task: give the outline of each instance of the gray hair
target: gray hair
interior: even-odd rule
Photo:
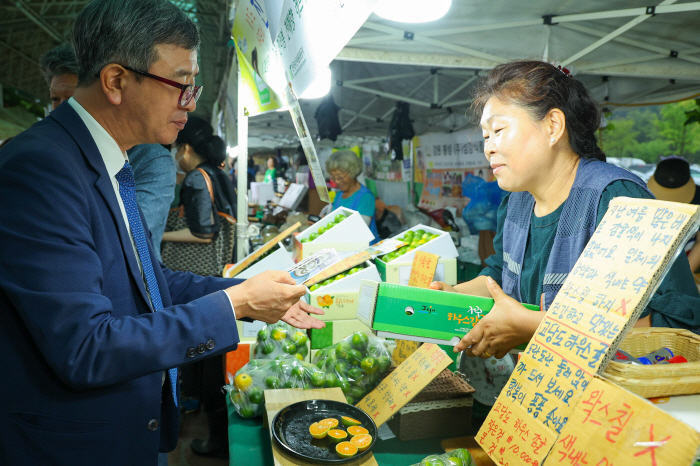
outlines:
[[[190,50],[196,50],[201,42],[197,25],[184,12],[168,0],[93,0],[78,14],[72,30],[72,41],[79,68],[78,77],[80,86],[86,86],[94,82],[103,68],[110,63],[118,63],[146,72],[159,58],[155,46],[161,44],[175,45]]]
[[[78,65],[72,45],[68,42],[48,51],[39,59],[39,65],[48,84],[51,84],[52,77],[68,74],[73,74],[78,75],[79,72]]]
[[[350,150],[339,150],[341,151],[334,152],[326,162],[326,170],[329,175],[331,171],[338,171],[346,173],[356,179],[363,172],[363,163],[356,153]]]

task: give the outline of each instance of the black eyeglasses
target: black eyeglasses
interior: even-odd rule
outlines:
[[[194,99],[195,103],[197,102],[202,92],[203,86],[198,86],[191,84],[182,84],[175,81],[135,69],[125,65],[119,65],[124,68],[135,73],[139,74],[172,86],[181,90],[179,101],[180,106],[185,107]],[[95,77],[99,78],[101,74],[97,73]]]

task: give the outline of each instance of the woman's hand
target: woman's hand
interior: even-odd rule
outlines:
[[[321,329],[327,325],[323,322],[308,314],[324,315],[324,311],[313,307],[303,301],[300,300],[287,311],[281,320],[289,324],[298,329]]]
[[[453,287],[449,285],[444,282],[438,281],[434,281],[429,285],[429,289],[434,290],[440,290],[450,292],[456,292],[456,291]]]
[[[471,331],[453,348],[455,352],[465,351],[466,356],[487,358],[494,356],[499,359],[503,358],[510,350],[521,344],[529,342],[546,313],[542,312],[532,311],[527,309],[514,299],[506,295],[498,284],[489,277],[487,277],[487,286],[495,302],[491,311],[475,325]]]

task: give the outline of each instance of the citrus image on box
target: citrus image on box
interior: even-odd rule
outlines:
[[[374,236],[358,212],[341,207],[335,210],[313,225],[297,235],[293,242],[293,258],[296,263],[325,248],[332,248],[336,250],[342,259],[356,252],[366,249],[374,238]]]
[[[415,251],[421,251],[434,254],[439,256],[441,260],[452,259],[456,259],[459,255],[450,235],[450,233],[423,225],[418,225],[392,238],[393,239],[407,243],[407,245],[391,253],[377,257],[375,260],[378,270],[383,281],[389,281],[390,277],[394,283],[398,283],[399,278],[395,276],[389,266],[396,264],[402,266],[409,264],[409,270],[415,256]],[[454,278],[456,281],[456,261],[454,267]],[[445,262],[443,266],[446,274],[448,265]],[[391,278],[388,273],[392,274]]]
[[[482,318],[493,308],[494,299],[379,282],[362,279],[360,291],[360,301],[356,317],[382,337],[410,340],[453,346]],[[538,306],[523,304],[527,309],[539,310]]]
[[[368,260],[361,266],[355,267],[328,280],[308,288],[307,296],[308,302],[311,306],[324,310],[326,314],[317,316],[319,320],[330,321],[356,319],[359,299],[360,281],[365,280],[380,281],[376,266]]]

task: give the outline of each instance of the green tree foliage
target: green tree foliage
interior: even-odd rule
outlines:
[[[619,112],[606,115],[608,126],[600,132],[602,146],[607,155],[611,157],[632,157],[641,159],[649,163],[657,163],[662,156],[678,155],[685,158],[691,163],[700,163],[700,124],[695,120],[690,121],[693,114],[698,111],[698,104],[694,101],[686,101],[657,107],[634,109],[625,113]]]

